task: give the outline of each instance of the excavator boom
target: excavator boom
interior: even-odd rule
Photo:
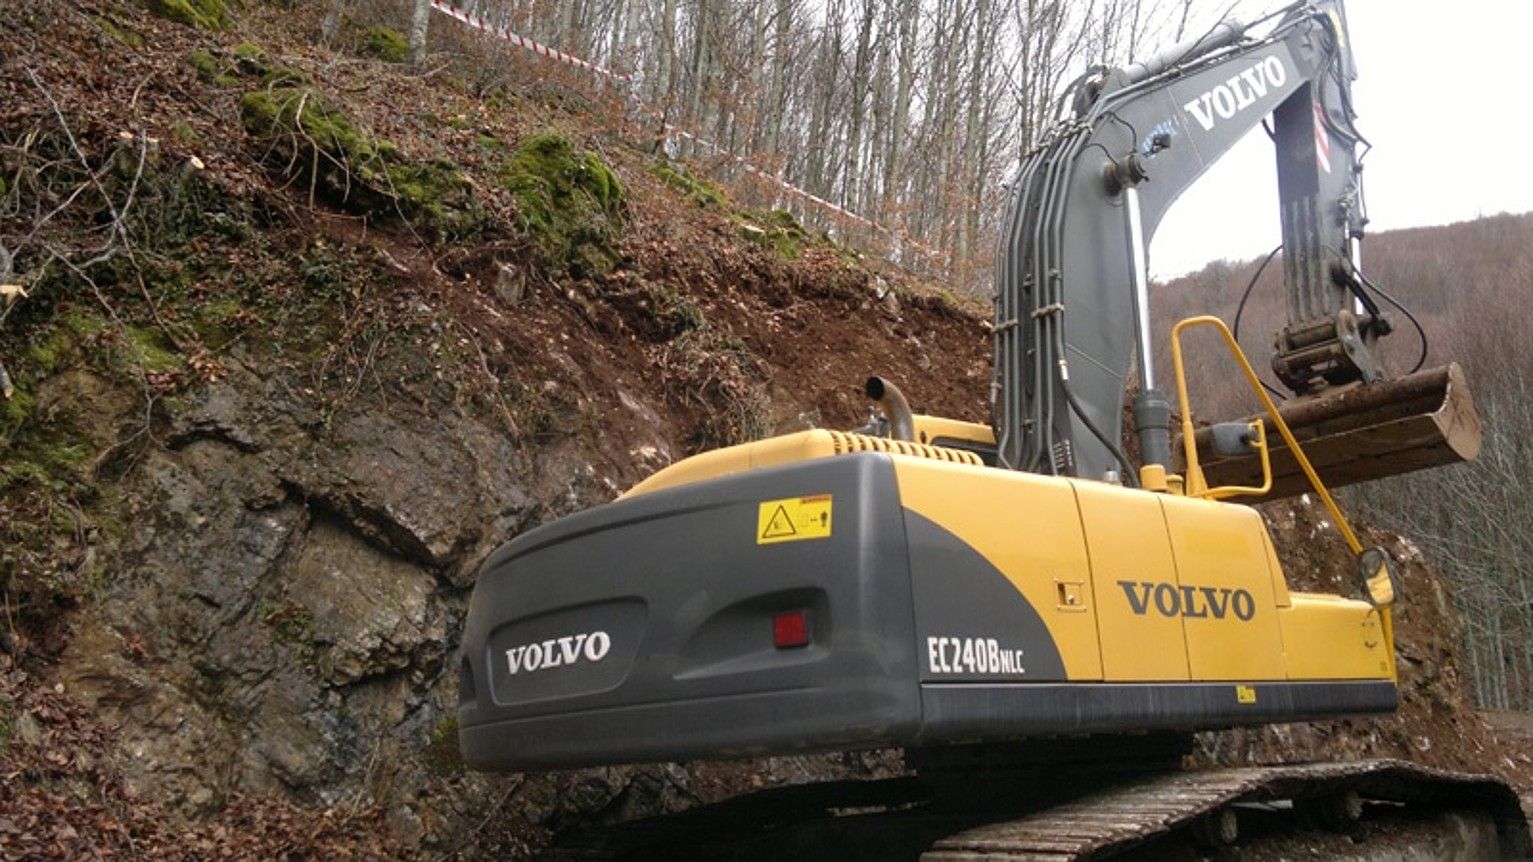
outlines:
[[[1288,324],[1276,335],[1272,369],[1297,395],[1323,399],[1348,386],[1377,384],[1387,377],[1374,345],[1391,330],[1359,268],[1360,245],[1365,222],[1358,151],[1367,144],[1355,127],[1350,88],[1355,74],[1341,0],[1321,0],[1289,8],[1270,32],[1255,38],[1245,26],[1227,23],[1141,63],[1079,82],[1072,115],[1053,129],[1023,161],[1011,188],[1011,208],[999,241],[995,333],[995,423],[1000,464],[1017,469],[1092,478],[1117,475],[1132,483],[1137,472],[1119,446],[1117,429],[1131,363],[1137,366],[1141,393],[1134,408],[1144,462],[1169,464],[1169,440],[1154,430],[1166,425],[1168,404],[1156,391],[1144,251],[1165,213],[1182,193],[1239,140],[1270,116],[1279,190]],[[1402,435],[1385,426],[1350,429],[1375,445],[1352,455],[1346,438],[1328,456],[1352,482],[1392,474],[1400,463],[1425,466],[1452,462],[1478,445],[1462,438],[1478,422],[1458,423],[1459,439]],[[1473,402],[1461,380],[1453,395],[1456,415],[1473,415]],[[1450,399],[1446,386],[1435,393],[1433,409]],[[1387,422],[1406,418],[1399,410]]]

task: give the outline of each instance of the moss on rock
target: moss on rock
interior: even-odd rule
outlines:
[[[363,32],[357,53],[361,56],[380,60],[391,63],[404,63],[408,57],[409,47],[406,39],[399,31],[383,26],[373,26]]]
[[[141,4],[150,11],[160,16],[183,24],[201,29],[214,30],[226,29],[231,22],[225,0],[140,0]]]
[[[290,88],[303,86],[309,83],[308,77],[302,73],[295,70],[283,67],[273,67],[262,75],[261,82],[264,87],[271,88],[283,87]]]
[[[35,407],[35,399],[25,391],[17,389],[9,399],[0,399],[0,440],[8,440],[22,425]]]
[[[463,238],[475,232],[484,221],[479,207],[474,203],[467,180],[451,163],[410,161],[391,143],[376,139],[312,89],[300,87],[279,87],[245,94],[240,103],[243,122],[270,165],[312,183],[316,195],[352,211],[382,216],[397,214],[449,238]]]
[[[651,173],[668,186],[685,194],[687,198],[700,207],[721,206],[728,200],[719,187],[697,177],[683,164],[660,160],[651,169]]]
[[[256,76],[264,76],[273,69],[273,64],[266,52],[258,46],[252,43],[247,42],[236,45],[232,52],[241,73]]]
[[[304,75],[274,63],[263,49],[251,43],[242,43],[227,53],[204,50],[194,50],[187,55],[187,61],[199,74],[202,79],[223,86],[232,86],[238,83],[241,77],[259,78],[265,86],[296,86],[305,83]]]
[[[247,93],[241,100],[241,114],[246,130],[260,141],[274,146],[314,149],[317,155],[360,169],[380,158],[374,139],[359,129],[345,114],[334,108],[315,91],[304,88],[276,88]]]
[[[621,258],[612,243],[621,227],[623,189],[615,174],[596,153],[577,149],[563,134],[547,130],[525,139],[501,167],[498,180],[515,198],[520,226],[549,264],[564,269],[577,276],[609,272]]]
[[[785,210],[774,209],[767,211],[750,211],[734,216],[733,220],[741,226],[741,233],[749,239],[774,249],[783,256],[790,259],[797,259],[805,247],[816,241],[791,213]]]
[[[147,43],[142,35],[124,27],[107,17],[93,15],[89,19],[109,36],[120,43],[134,49],[143,49]]]
[[[238,78],[231,74],[232,69],[211,52],[204,50],[194,50],[187,55],[187,61],[196,71],[200,79],[221,86],[232,86],[238,83]]]

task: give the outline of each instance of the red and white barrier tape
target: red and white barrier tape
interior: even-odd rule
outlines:
[[[444,0],[430,0],[433,8],[475,29],[546,58],[577,67],[625,84],[629,89],[632,100],[643,112],[661,121],[663,130],[730,158],[747,172],[841,217],[866,226],[887,236],[902,245],[907,245],[932,258],[940,259],[944,256],[935,250],[913,240],[906,235],[871,220],[788,182],[759,168],[740,156],[728,152],[718,145],[665,120],[663,113],[642,103],[633,88],[633,77],[629,74],[617,72],[542,44],[502,27],[494,25],[480,17],[457,9]]]
[[[599,65],[565,53],[542,44],[504,28],[493,25],[481,17],[461,11],[443,0],[430,0],[433,8],[463,23],[517,46],[554,60],[599,74],[632,85],[632,76],[615,72]]]

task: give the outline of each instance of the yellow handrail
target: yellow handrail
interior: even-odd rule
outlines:
[[[1304,474],[1326,507],[1338,529],[1354,555],[1362,554],[1362,545],[1274,404],[1231,332],[1220,318],[1205,315],[1182,320],[1173,327],[1171,343],[1183,434],[1183,444],[1187,467],[1186,490],[1187,495],[1209,496],[1207,485],[1198,462],[1193,422],[1187,392],[1180,339],[1183,331],[1194,326],[1212,326],[1219,332],[1228,348],[1239,364],[1248,384],[1260,400]],[[1395,679],[1397,674],[1392,614],[1388,607],[1375,607],[1375,611],[1379,614],[1386,652],[1387,669],[1390,677]],[[1264,444],[1262,451],[1265,485],[1270,489],[1271,475]]]
[[[1289,450],[1326,507],[1341,534],[1354,554],[1362,553],[1362,545],[1269,396],[1262,387],[1260,380],[1228,328],[1220,318],[1206,315],[1184,319],[1173,327],[1171,343],[1183,434],[1183,444],[1187,467],[1187,495],[1203,497],[1229,496],[1230,488],[1209,489],[1199,465],[1192,416],[1188,399],[1181,345],[1181,335],[1184,330],[1198,326],[1211,326],[1219,332],[1229,350],[1239,364],[1248,384],[1261,401],[1273,424],[1277,427]],[[1258,494],[1270,489],[1270,468],[1263,450],[1266,485]],[[1252,493],[1245,489],[1235,488],[1233,493]]]

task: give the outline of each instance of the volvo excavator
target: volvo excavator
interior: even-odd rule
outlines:
[[[1283,804],[1355,816],[1363,804],[1454,801],[1487,814],[1506,854],[1528,854],[1527,827],[1511,790],[1494,779],[1438,772],[1391,760],[1181,773],[1174,766],[1191,731],[1389,712],[1398,705],[1391,609],[1399,590],[1388,553],[1361,545],[1322,480],[1354,481],[1474,457],[1479,423],[1457,367],[1391,377],[1376,348],[1393,327],[1358,259],[1366,217],[1350,83],[1356,78],[1341,0],[1312,0],[1248,25],[1227,22],[1139,64],[1090,71],[1072,87],[1060,121],[1021,162],[998,246],[992,424],[913,414],[895,384],[873,377],[866,387],[885,415],[858,431],[810,430],[699,454],[664,468],[614,501],[537,528],[500,547],[481,567],[466,619],[461,664],[459,740],[467,764],[480,770],[543,770],[626,763],[899,747],[928,787],[990,799],[1024,787],[1033,807],[993,822],[921,819],[927,859],[1078,857],[1143,850],[1154,836],[1187,832],[1231,840],[1238,805]],[[1155,369],[1145,249],[1165,211],[1215,160],[1268,117],[1277,166],[1289,322],[1274,338],[1273,373],[1295,396],[1279,410],[1219,318],[1183,320],[1170,333],[1176,412]],[[1260,514],[1241,503],[1312,492],[1357,558],[1354,595],[1319,594],[1290,588]],[[1232,374],[1250,385],[1263,414],[1198,428],[1186,393],[1182,334],[1200,326],[1217,332]],[[868,806],[869,789],[839,787],[812,809]],[[1133,371],[1132,433],[1122,433],[1125,390]],[[903,818],[938,806],[900,803]]]

